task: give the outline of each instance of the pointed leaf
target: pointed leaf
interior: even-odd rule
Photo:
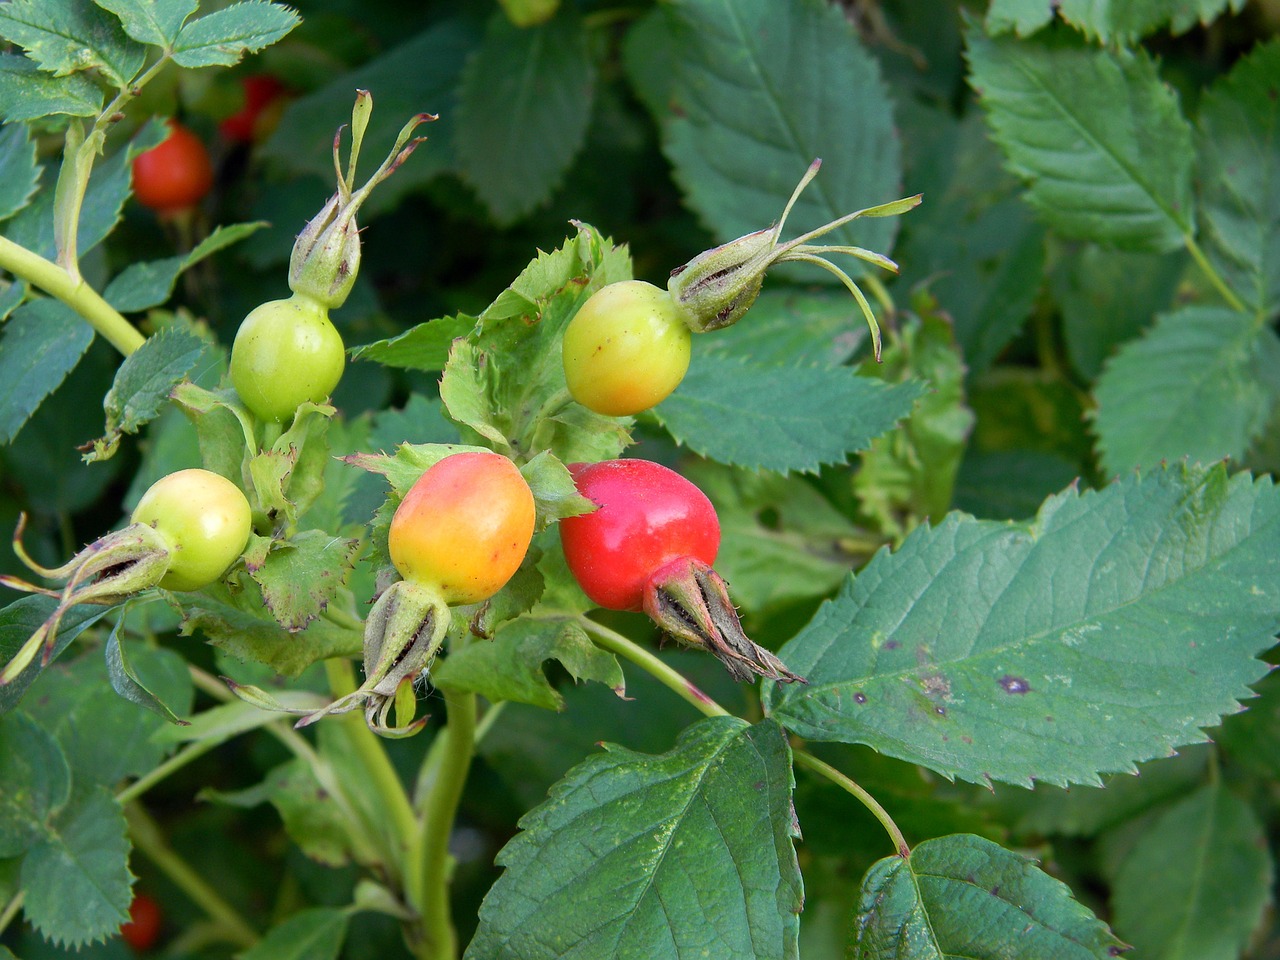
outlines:
[[[1273,39],[1240,60],[1228,75],[1216,83],[1203,98],[1199,120],[1200,197],[1208,254],[1249,307],[1271,317],[1280,307],[1280,105],[1276,81],[1280,73],[1280,40]]]
[[[7,664],[28,639],[53,612],[59,602],[54,598],[37,595],[23,596],[0,610],[0,664]],[[65,614],[59,628],[55,649],[50,659],[51,664],[80,633],[103,617],[112,609],[85,604],[76,606]],[[42,671],[38,659],[10,683],[0,687],[0,716],[12,709],[21,699],[26,690]]]
[[[198,0],[94,0],[97,5],[112,12],[119,18],[126,33],[135,40],[148,44],[167,47],[173,43],[187,18],[196,10]]]
[[[271,550],[259,564],[247,564],[250,575],[259,585],[268,611],[278,624],[291,633],[298,633],[319,618],[349,577],[360,545],[360,540],[339,538],[318,530],[302,531],[287,540],[273,542]]]
[[[1162,27],[1168,26],[1173,34],[1180,34],[1197,25],[1209,25],[1228,7],[1237,14],[1244,6],[1246,0],[1120,0],[1116,2],[1099,2],[1095,0],[1060,0],[1058,7],[1060,14],[1089,37],[1107,45],[1127,46]]]
[[[1033,957],[1060,960],[1109,960],[1122,952],[1125,946],[1089,910],[1073,899],[1066,885],[1044,873],[1030,860],[974,835],[952,835],[920,843],[907,858],[893,856],[877,862],[865,876],[849,956],[853,960],[944,960],[961,957]]]
[[[185,23],[173,44],[173,59],[180,66],[191,68],[215,65],[233,66],[247,53],[254,53],[280,40],[300,23],[300,17],[288,6],[263,0],[244,0]]]
[[[1105,471],[1113,475],[1186,457],[1193,461],[1208,462],[1226,457],[1240,458],[1266,426],[1280,391],[1280,338],[1268,327],[1260,327],[1253,317],[1223,308],[1190,306],[1161,317],[1147,335],[1124,346],[1106,366],[1097,383],[1094,422]]]
[[[465,956],[471,960],[640,956],[653,960],[715,956],[719,960],[778,960],[796,957],[801,884],[793,846],[792,782],[788,744],[779,727],[768,720],[752,728],[737,718],[717,717],[690,726],[670,752],[654,757],[611,746],[576,766],[553,790],[551,797],[520,820],[523,831],[497,857],[506,870],[481,907],[479,929]]]
[[[825,164],[815,183],[797,200],[787,227],[797,235],[859,209],[879,204],[901,195],[901,161],[889,94],[875,59],[863,47],[855,29],[840,6],[816,2],[778,4],[765,0],[689,0],[663,7],[668,19],[668,50],[663,54],[675,77],[659,77],[662,105],[664,149],[692,208],[720,241],[763,229],[777,220],[798,179],[815,157]],[[862,219],[829,235],[832,243],[857,245],[887,254],[898,226],[896,219]],[[866,270],[860,260],[841,261],[856,275]]]
[[[206,343],[195,334],[178,326],[170,326],[162,329],[146,339],[140,347],[126,358],[118,369],[110,390],[104,398],[103,405],[106,412],[106,434],[101,438],[91,442],[92,450],[83,457],[88,462],[106,459],[114,454],[124,434],[136,434],[141,427],[155,419],[167,407],[170,391],[198,364],[206,349]]]
[[[104,651],[107,664],[108,676],[113,690],[120,696],[151,711],[169,723],[181,726],[188,725],[188,721],[181,719],[157,696],[142,683],[127,658],[119,635],[124,623],[123,613],[111,633]]]
[[[396,336],[353,348],[350,352],[352,359],[373,361],[387,366],[432,372],[445,370],[453,340],[471,333],[478,319],[462,313],[421,323]]]
[[[820,465],[845,462],[850,454],[867,448],[875,437],[889,430],[908,413],[926,387],[916,380],[892,385],[856,374],[851,368],[761,367],[742,363],[731,356],[696,355],[680,388],[653,411],[675,440],[704,456],[726,464],[780,472],[816,472]]]
[[[916,529],[896,553],[880,552],[778,655],[810,683],[772,691],[772,716],[806,738],[866,743],[877,750],[970,781],[1097,783],[1097,772],[1132,771],[1134,763],[1204,739],[1201,730],[1234,711],[1267,669],[1255,656],[1271,645],[1280,623],[1280,494],[1268,479],[1229,478],[1221,466],[1165,469],[1081,494],[1072,489],[1049,499],[1031,524],[1005,524],[953,514],[935,528]]]
[[[93,341],[93,329],[72,310],[56,300],[42,298],[20,306],[3,326],[0,354],[0,443],[10,443],[46,396],[57,388],[76,365]]]
[[[0,118],[9,123],[21,123],[59,114],[83,117],[98,115],[103,106],[104,92],[89,78],[79,73],[56,77],[43,71],[31,60],[17,54],[0,54]]]
[[[27,205],[36,189],[39,178],[39,170],[36,164],[36,144],[30,135],[30,127],[17,123],[11,123],[0,129],[0,220],[6,219]]]
[[[576,681],[593,680],[609,686],[621,696],[625,691],[623,674],[615,657],[595,646],[580,627],[569,621],[521,617],[502,624],[491,640],[478,640],[450,653],[432,672],[432,681],[437,686],[480,693],[493,703],[504,700],[531,704],[547,709],[564,710],[564,698],[549,684],[542,665],[555,658]]]
[[[985,107],[993,132],[1015,171],[1030,184],[1028,198],[1048,225],[1065,235],[1159,253],[1176,248],[1193,229],[1191,196],[1192,136],[1173,92],[1161,81],[1154,61],[1144,52],[1100,50],[1063,36],[1050,41],[991,39],[972,27],[967,34],[972,84]]]
[[[24,48],[30,57],[45,71],[60,76],[96,68],[117,88],[125,88],[143,66],[146,49],[127,37],[117,19],[94,4],[78,0],[12,0],[0,7],[0,36]]]
[[[48,941],[74,947],[114,936],[128,916],[133,878],[128,869],[129,842],[122,808],[103,786],[78,795],[77,800],[61,812],[50,835],[28,852],[21,869],[22,886],[26,893],[24,916]]]
[[[564,10],[545,24],[521,29],[497,11],[489,19],[483,41],[469,60],[459,88],[457,147],[462,172],[498,224],[506,225],[520,218],[545,201],[561,180],[584,141],[591,108],[596,69],[583,21],[569,10]]]
[[[1245,951],[1271,899],[1273,869],[1265,829],[1252,809],[1216,780],[1178,802],[1150,826],[1126,858],[1116,878],[1113,892],[1114,924],[1143,956],[1172,960],[1237,960]]]

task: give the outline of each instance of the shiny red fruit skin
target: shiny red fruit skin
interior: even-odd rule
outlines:
[[[203,143],[193,132],[175,121],[170,121],[170,134],[161,144],[134,157],[132,170],[134,193],[141,204],[158,212],[174,212],[194,207],[208,194],[213,182],[213,169],[208,153]]]
[[[672,561],[689,556],[710,565],[715,562],[720,540],[720,526],[711,502],[693,483],[663,465],[637,459],[621,459],[592,464],[572,464],[570,468],[580,493],[600,506],[597,511],[563,520],[560,524],[562,545],[571,572],[589,598],[605,609],[637,611],[642,609],[644,587],[653,574]]]
[[[162,912],[158,903],[146,893],[137,892],[130,906],[130,921],[120,927],[120,936],[135,950],[141,952],[149,950],[158,941],[162,924]]]

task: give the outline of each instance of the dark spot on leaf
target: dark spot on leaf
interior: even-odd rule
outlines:
[[[1048,716],[1048,715],[1044,717],[1045,722],[1049,722],[1050,723],[1054,722],[1054,717],[1052,716]]]
[[[965,744],[972,745],[973,741],[971,737],[967,735],[961,736],[961,739]]]
[[[865,694],[861,692],[857,692],[854,696],[855,702],[859,704],[864,704],[867,702],[867,698]]]
[[[765,786],[764,781],[757,781],[753,783],[753,789],[757,791],[763,790]]]
[[[1012,694],[1025,694],[1031,691],[1029,684],[1025,679],[1007,674],[998,679],[999,685],[1003,688],[1005,692]]]
[[[946,707],[940,706],[936,706],[934,712],[939,716],[945,717],[947,714]]]
[[[883,646],[885,650],[894,650],[900,648],[900,643],[895,640],[888,640]]]
[[[1277,100],[1278,95],[1277,88],[1273,87],[1269,87],[1267,91],[1267,97],[1273,102]]]
[[[998,885],[991,887],[990,893],[994,896],[998,896],[1000,889]]]

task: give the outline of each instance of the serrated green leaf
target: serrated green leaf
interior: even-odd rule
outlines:
[[[727,240],[767,227],[777,220],[797,181],[814,158],[823,158],[824,167],[813,186],[802,194],[791,213],[787,229],[802,233],[859,209],[888,201],[901,194],[900,147],[894,131],[891,98],[874,59],[860,43],[856,30],[838,6],[814,0],[778,5],[767,0],[688,0],[667,6],[669,59],[676,73],[663,92],[663,146],[690,205],[718,239]],[[896,231],[896,218],[859,220],[831,234],[833,244],[852,244],[887,253]],[[854,275],[863,271],[862,261],[850,260],[846,265]]]
[[[924,520],[940,521],[951,505],[955,479],[975,417],[965,402],[964,380],[966,372],[947,316],[934,312],[906,318],[895,341],[885,351],[882,364],[868,371],[892,383],[916,377],[930,386],[901,428],[873,440],[870,450],[862,456],[852,485],[863,513],[874,521],[881,532],[897,540]]]
[[[247,564],[248,573],[259,585],[268,611],[278,624],[291,633],[300,632],[320,617],[337,592],[349,578],[360,544],[359,539],[343,539],[319,530],[308,530],[299,533],[287,540],[273,542],[270,551],[260,564]]]
[[[984,22],[987,32],[996,35],[1012,30],[1022,37],[1028,36],[1052,21],[1055,14],[1054,6],[1041,0],[991,0]]]
[[[347,933],[349,914],[346,910],[327,907],[317,907],[300,910],[272,929],[253,947],[239,955],[239,960],[336,960],[342,949]]]
[[[1059,0],[1058,12],[1087,36],[1107,45],[1129,45],[1166,25],[1175,36],[1199,25],[1209,26],[1227,7],[1237,14],[1244,6],[1246,0]]]
[[[69,801],[71,785],[71,771],[66,758],[56,738],[25,713],[15,712],[0,717],[0,781],[6,786],[0,793],[0,858],[18,857],[48,832],[48,820]]]
[[[1061,309],[1063,335],[1068,354],[1079,373],[1091,380],[1099,374],[1105,361],[1118,347],[1137,336],[1153,317],[1170,307],[1189,258],[1182,251],[1164,255],[1122,252],[1088,244],[1066,253],[1051,277],[1051,289]]]
[[[143,66],[146,49],[127,37],[117,19],[95,5],[78,0],[12,0],[0,7],[0,36],[24,48],[28,54],[44,71],[61,76],[97,68],[116,88],[125,88]]]
[[[213,645],[239,659],[263,664],[286,676],[295,677],[313,663],[327,658],[357,656],[364,646],[361,631],[339,626],[321,617],[300,633],[290,633],[269,617],[256,584],[233,592],[222,584],[182,597],[183,635],[201,631]]]
[[[203,467],[238,483],[242,482],[242,469],[246,452],[251,446],[256,450],[258,445],[253,439],[253,421],[233,389],[211,391],[184,380],[171,391],[170,397],[195,426]]]
[[[1072,897],[1069,887],[1040,870],[1033,861],[974,835],[954,835],[921,842],[908,857],[891,856],[876,863],[865,876],[848,956],[854,960],[878,960],[887,956],[903,960],[941,960],[952,957],[1037,957],[1058,960],[1108,960],[1125,948],[1104,924]]]
[[[302,21],[296,12],[284,5],[264,0],[244,0],[185,23],[172,45],[174,63],[190,68],[218,65],[231,66],[239,62],[246,53],[254,53],[282,39]]]
[[[104,299],[120,312],[127,313],[143,311],[160,305],[168,300],[181,273],[212,254],[248,236],[267,225],[265,221],[260,221],[218,227],[186,256],[132,263],[112,279],[103,292]]]
[[[472,960],[535,960],[566,957],[641,956],[655,960],[714,956],[719,960],[777,960],[796,957],[801,883],[792,843],[790,751],[779,727],[768,720],[754,728],[733,717],[705,719],[687,729],[671,752],[654,757],[611,746],[571,770],[546,801],[519,821],[523,830],[497,857],[506,869],[481,907],[479,928],[465,955]]]
[[[1113,902],[1115,927],[1143,955],[1169,960],[1235,960],[1244,953],[1271,899],[1273,867],[1267,848],[1266,830],[1252,809],[1217,780],[1199,789],[1164,813],[1142,836],[1114,879]]]
[[[543,671],[543,663],[556,659],[576,681],[590,680],[605,684],[621,697],[625,692],[624,676],[615,656],[596,647],[581,628],[572,621],[521,617],[502,624],[491,640],[478,640],[452,652],[432,670],[432,682],[439,687],[480,693],[492,702],[515,701],[555,710],[564,710],[564,699],[551,685]]]
[[[1112,475],[1185,457],[1202,462],[1243,455],[1266,425],[1280,390],[1280,340],[1269,327],[1259,327],[1253,317],[1223,308],[1191,306],[1162,316],[1144,338],[1128,343],[1106,366],[1096,386],[1097,408],[1093,416],[1104,468]]]
[[[953,514],[936,527],[915,530],[896,553],[881,552],[777,654],[810,682],[802,688],[770,689],[773,716],[806,738],[858,743],[970,782],[1097,783],[1097,773],[1131,771],[1134,763],[1204,739],[1201,730],[1233,711],[1267,669],[1255,656],[1274,642],[1280,606],[1280,495],[1268,479],[1229,478],[1221,466],[1161,470],[1140,478],[1132,475],[1097,492],[1067,491],[1047,501],[1031,524],[1005,524]]]
[[[346,813],[318,780],[310,763],[300,757],[270,771],[265,783],[267,798],[279,813],[289,836],[309,858],[331,867],[342,866],[351,859],[351,850]]]
[[[925,388],[919,381],[890,385],[847,368],[759,367],[714,354],[696,353],[681,387],[653,411],[661,423],[677,441],[702,455],[725,464],[780,472],[815,472],[823,464],[844,463],[849,454],[868,448],[873,438],[889,430],[906,415]]]
[[[27,640],[53,612],[59,602],[54,598],[35,595],[22,597],[0,610],[0,663],[7,663],[20,649]],[[88,605],[79,605],[72,608],[63,616],[50,662],[52,663],[81,632],[106,615],[112,609]],[[0,687],[0,715],[10,710],[18,703],[29,686],[42,672],[38,659],[10,683]]]
[[[93,329],[68,307],[55,300],[44,298],[20,306],[4,324],[0,353],[0,443],[10,443],[43,400],[59,386],[88,349],[93,340]]]
[[[136,434],[141,427],[153,420],[166,408],[170,392],[199,362],[206,348],[205,342],[195,334],[178,326],[170,326],[162,329],[146,339],[140,347],[126,358],[118,369],[111,388],[103,400],[106,417],[106,433],[102,438],[92,441],[92,450],[84,456],[86,463],[106,459],[114,454],[124,434]]]
[[[547,451],[543,451],[519,468],[534,497],[539,529],[555,521],[589,512],[597,508],[593,502],[579,494],[572,476],[565,464]]]
[[[127,919],[133,878],[128,869],[129,843],[123,811],[119,803],[102,786],[76,795],[76,799],[60,813],[49,836],[28,852],[20,872],[25,893],[24,916],[48,941],[75,947],[115,935],[121,923]]]
[[[544,202],[562,179],[571,161],[583,145],[591,112],[596,69],[582,19],[567,9],[549,21],[533,28],[517,28],[502,12],[490,16],[483,41],[467,62],[459,90],[457,148],[463,174],[498,225],[511,224]]]
[[[120,20],[126,35],[142,43],[166,47],[172,46],[187,18],[196,10],[197,0],[94,0],[97,5],[115,14]]]
[[[344,73],[288,106],[276,131],[263,146],[263,155],[295,172],[313,174],[333,182],[332,138],[339,127],[350,121],[352,93],[356,89],[370,89],[377,100],[361,150],[366,157],[382,156],[389,150],[408,117],[424,111],[447,117],[456,115],[459,78],[467,57],[478,41],[481,26],[468,16],[462,15],[442,21],[351,72]],[[430,139],[401,170],[378,188],[364,210],[390,209],[398,199],[454,166],[453,133],[447,124],[436,124],[427,128]]]
[[[1277,77],[1280,73],[1280,39],[1258,46],[1210,89],[1202,101],[1199,122],[1199,188],[1207,253],[1248,307],[1270,317],[1280,308],[1280,173],[1280,106],[1277,102]]]
[[[396,336],[353,348],[350,353],[352,359],[374,361],[386,366],[430,372],[441,371],[445,368],[453,341],[468,334],[475,328],[478,319],[463,313],[421,323]]]
[[[39,169],[36,164],[36,143],[31,139],[29,128],[19,123],[10,123],[0,129],[0,220],[8,219],[29,202],[36,189],[39,178]],[[0,109],[0,117],[4,111]]]
[[[0,59],[0,118],[9,123],[21,123],[41,119],[48,115],[95,116],[101,111],[104,101],[103,91],[88,78],[80,74],[56,77],[44,72],[34,63],[25,57],[14,54],[1,54]]]
[[[750,611],[759,612],[794,601],[830,594],[845,579],[853,564],[854,556],[841,550],[840,541],[860,533],[853,523],[805,478],[767,473],[753,473],[703,461],[681,469],[714,503],[720,523],[721,541],[715,567],[729,584],[735,603]]]
[[[1017,174],[1030,183],[1027,197],[1046,223],[1064,235],[1137,250],[1164,252],[1177,248],[1193,230],[1191,186],[1192,149],[1190,128],[1181,114],[1175,94],[1161,81],[1155,63],[1145,52],[1101,51],[1061,35],[1047,41],[986,38],[976,27],[967,32],[972,87],[978,91],[996,138]]]
[[[95,651],[66,664],[61,663],[43,673],[36,696],[29,701],[25,708],[59,738],[69,762],[77,791],[95,784],[114,790],[124,779],[144,775],[160,763],[170,748],[151,738],[166,725],[167,718],[113,688],[117,678],[103,664],[102,656]],[[125,645],[139,686],[181,715],[191,712],[193,688],[185,660],[171,651],[150,649],[132,642]]]
[[[1021,184],[1002,167],[1002,154],[986,133],[980,114],[973,112],[958,122],[942,109],[912,106],[902,110],[912,148],[908,176],[913,190],[923,191],[927,201],[912,216],[896,257],[910,277],[925,278],[940,308],[950,314],[971,376],[985,372],[1022,328],[1034,306],[1045,259],[1045,232],[1023,200]]]
[[[548,449],[563,462],[594,461],[616,456],[629,440],[628,421],[597,414],[569,401],[564,379],[561,344],[565,327],[588,297],[606,284],[630,277],[630,261],[625,247],[616,247],[588,224],[576,223],[578,232],[556,251],[539,254],[481,315],[479,332],[466,340],[456,340],[441,385],[441,395],[452,419],[465,426],[464,439],[481,438],[494,449],[526,458]]]

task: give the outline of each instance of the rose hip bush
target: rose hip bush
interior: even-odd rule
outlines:
[[[1272,3],[1165,3],[672,0],[668,2],[328,3],[301,11],[259,0],[14,0],[0,5],[0,525],[13,534],[0,579],[0,957],[487,958],[1050,958],[1271,956],[1280,690],[1268,676],[1280,619],[1279,445],[1280,19]]]

